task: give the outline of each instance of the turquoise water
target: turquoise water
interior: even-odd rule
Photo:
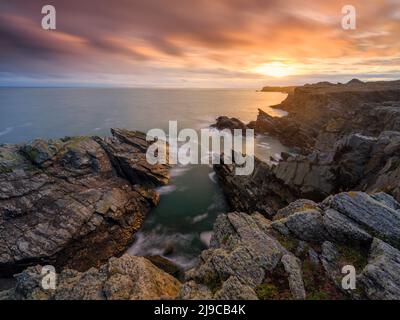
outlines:
[[[282,102],[286,94],[257,92],[252,90],[206,89],[122,89],[44,88],[0,88],[0,143],[17,143],[40,137],[45,138],[55,138],[70,135],[108,135],[110,127],[118,127],[146,131],[153,128],[161,128],[167,132],[168,120],[177,120],[179,128],[188,128],[199,129],[207,127],[220,115],[235,116],[245,122],[257,119],[258,107],[276,116],[284,114],[267,107]],[[149,214],[142,228],[135,236],[134,242],[128,252],[137,255],[162,255],[185,268],[189,268],[194,264],[199,253],[206,247],[210,237],[213,224],[218,214],[226,211],[227,207],[211,166],[177,166],[171,170],[171,181],[169,185],[159,189],[161,196],[160,204]],[[271,156],[277,158],[281,151],[287,150],[275,139],[268,136],[257,136],[255,154],[268,162]]]

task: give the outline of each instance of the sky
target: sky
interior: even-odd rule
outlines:
[[[265,85],[286,85],[310,83],[319,81],[344,82],[356,77],[365,80],[391,80],[400,78],[400,0],[313,0],[112,0],[0,0],[0,86],[94,86],[161,87],[237,88],[259,88]],[[44,30],[41,26],[42,15],[41,10],[46,3],[56,7],[56,30]],[[356,30],[346,30],[342,28],[342,6],[351,4],[356,8]]]

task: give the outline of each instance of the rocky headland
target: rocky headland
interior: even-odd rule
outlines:
[[[296,87],[297,86],[266,86],[262,88],[261,92],[272,92],[289,93],[293,93]]]
[[[400,81],[364,83],[358,80],[353,80],[346,84],[319,83],[295,88],[282,103],[273,107],[287,111],[288,115],[284,117],[272,117],[260,109],[257,120],[245,125],[259,133],[272,135],[279,138],[282,143],[293,148],[294,152],[281,154],[282,161],[271,166],[255,158],[255,171],[249,176],[234,176],[234,164],[223,164],[214,166],[219,181],[224,191],[232,212],[220,217],[215,226],[211,249],[203,253],[201,265],[191,273],[191,288],[185,288],[187,296],[197,296],[210,277],[218,290],[211,290],[211,297],[220,297],[233,292],[260,298],[324,298],[400,299],[400,243],[397,233],[400,229],[400,138]],[[357,269],[358,289],[354,291],[345,291],[340,286],[341,268],[346,264],[354,265]],[[232,283],[248,286],[236,291],[231,288]],[[226,128],[232,129],[237,121],[230,121]],[[219,117],[217,127],[224,129]]]
[[[132,240],[132,236],[140,227],[142,221],[150,209],[156,205],[159,198],[153,187],[168,183],[169,173],[167,166],[152,166],[147,163],[145,154],[148,144],[143,133],[117,129],[112,129],[112,137],[70,137],[54,140],[46,140],[38,139],[26,144],[0,146],[0,277],[9,276],[29,266],[37,264],[52,264],[59,268],[68,267],[83,271],[106,262],[109,258],[123,253]]]

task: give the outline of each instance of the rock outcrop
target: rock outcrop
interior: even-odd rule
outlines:
[[[362,192],[348,192],[332,196],[319,203],[314,203],[309,200],[299,200],[280,210],[272,221],[257,213],[249,214],[236,212],[220,215],[215,225],[210,249],[202,252],[200,265],[186,273],[187,282],[181,288],[181,297],[185,299],[209,298],[216,299],[343,299],[347,298],[362,299],[400,299],[400,244],[397,237],[400,226],[400,215],[399,204],[389,195],[382,193],[369,195]],[[341,268],[347,265],[355,266],[357,274],[355,290],[343,288],[341,281],[344,276]]]
[[[278,164],[270,166],[256,160],[254,174],[248,177],[235,176],[231,165],[215,165],[214,167],[232,210],[250,212],[256,210],[267,216],[271,216],[280,208],[296,199],[303,198],[320,201],[331,194],[349,190],[357,190],[369,192],[388,192],[400,201],[400,81],[363,83],[355,80],[347,84],[320,83],[296,88],[280,105],[274,106],[290,113],[284,117],[272,117],[260,109],[257,121],[252,125],[257,132],[266,132],[277,137],[286,145],[300,147],[300,154],[284,154]]]
[[[231,118],[224,116],[220,116],[216,119],[216,123],[211,126],[214,127],[219,130],[222,130],[227,129],[232,132],[233,132],[234,129],[238,129],[242,130],[242,133],[245,133],[245,130],[248,128],[243,122],[236,118]]]
[[[383,131],[398,131],[400,122],[399,104],[400,96],[400,81],[382,82],[352,82],[345,84],[320,83],[298,87],[280,104],[272,107],[287,111],[288,115],[282,118],[272,117],[260,109],[255,126],[256,131],[270,133],[279,138],[285,145],[299,147],[308,152],[315,148],[330,147],[330,143],[350,133],[355,132],[368,136],[372,135],[376,136]],[[318,146],[316,140],[327,142]]]
[[[288,93],[293,93],[296,88],[296,86],[264,86],[261,91],[264,92],[273,92]]]
[[[26,144],[0,146],[0,275],[8,276],[19,271],[28,266],[39,264],[52,264],[58,267],[68,266],[80,271],[84,271],[93,266],[98,266],[112,256],[123,253],[127,246],[131,242],[133,233],[140,227],[143,217],[158,201],[159,197],[152,187],[167,183],[169,178],[168,167],[159,165],[151,166],[146,162],[145,153],[148,144],[143,133],[118,129],[113,129],[111,137],[67,137],[63,139],[47,140],[38,139]]]
[[[105,264],[97,268],[92,268],[84,272],[79,272],[75,270],[65,269],[56,276],[55,289],[44,289],[42,285],[43,277],[41,273],[42,269],[40,265],[29,267],[21,273],[16,276],[16,286],[9,290],[0,292],[0,299],[17,300],[140,300],[163,299],[175,299],[179,293],[181,285],[179,281],[156,267],[149,261],[145,258],[125,255],[119,258],[112,258]]]

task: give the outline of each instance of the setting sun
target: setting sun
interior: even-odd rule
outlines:
[[[293,67],[281,62],[273,62],[271,63],[266,63],[254,68],[253,71],[259,74],[260,74],[273,77],[283,77],[291,75],[293,75],[294,71]]]

